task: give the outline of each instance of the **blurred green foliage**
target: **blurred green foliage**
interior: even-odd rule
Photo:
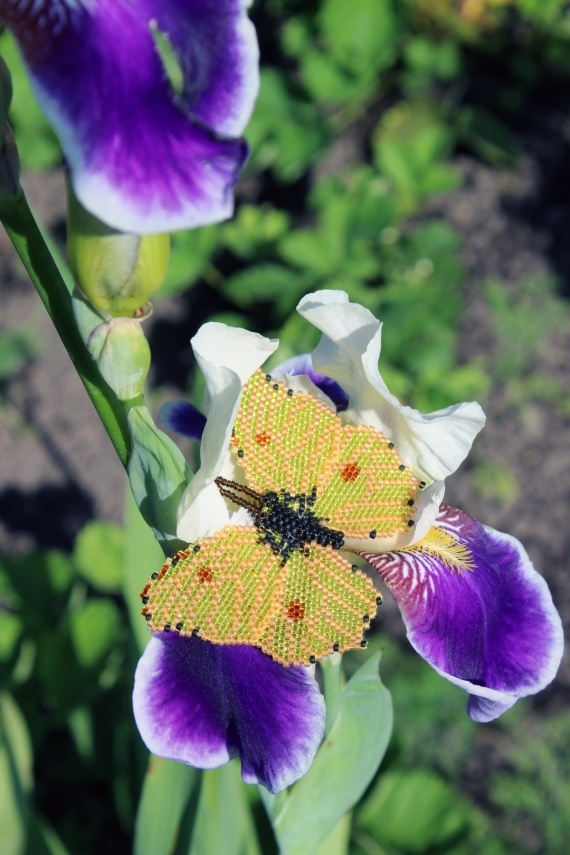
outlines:
[[[570,413],[561,382],[536,372],[533,357],[569,328],[567,308],[547,282],[526,280],[514,292],[496,281],[484,285],[495,349],[483,358],[457,365],[459,322],[463,309],[463,274],[459,234],[428,211],[434,197],[457,188],[462,180],[451,159],[459,148],[502,168],[516,166],[517,148],[512,128],[540,81],[570,81],[570,10],[561,0],[259,0],[252,7],[262,49],[261,92],[247,134],[252,154],[239,190],[236,217],[230,222],[174,236],[171,268],[161,292],[164,296],[200,286],[200,320],[211,317],[281,337],[278,360],[312,348],[319,337],[293,313],[299,298],[318,287],[342,288],[384,321],[382,371],[388,386],[400,397],[423,411],[482,396],[501,383],[514,403],[545,398]],[[200,777],[184,767],[155,759],[145,779],[147,756],[133,725],[130,698],[134,665],[148,634],[138,615],[140,586],[161,559],[148,530],[130,510],[126,528],[93,522],[78,536],[72,556],[52,551],[0,558],[0,838],[6,855],[121,854],[134,848],[138,855],[210,855],[201,825],[191,832]],[[564,853],[570,828],[567,812],[568,723],[562,714],[543,723],[530,709],[514,710],[490,728],[489,742],[464,713],[465,698],[419,660],[393,646],[383,657],[382,679],[394,696],[396,730],[378,776],[372,781],[353,817],[350,855],[363,855]],[[60,147],[37,106],[11,36],[1,34],[0,47],[15,80],[11,118],[25,169],[44,169],[61,163]],[[244,794],[234,764],[210,777],[198,796],[202,816],[235,816],[233,846],[253,840],[252,826],[242,825]],[[25,330],[0,335],[0,382],[7,381],[35,355],[35,343]],[[519,487],[512,473],[493,464],[482,464],[474,471],[476,489],[491,500],[510,501]],[[464,770],[475,767],[481,790],[467,797]],[[188,383],[193,401],[200,404],[203,381],[194,374]],[[484,749],[498,753],[492,774],[484,766]],[[264,855],[275,852],[275,843],[265,826]],[[249,790],[257,826],[261,807],[256,792]],[[168,63],[168,44],[160,46]]]

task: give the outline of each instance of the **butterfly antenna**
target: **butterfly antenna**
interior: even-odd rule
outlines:
[[[238,506],[243,507],[251,511],[255,515],[261,511],[264,501],[262,496],[250,488],[219,476],[215,480],[221,495],[228,499]]]

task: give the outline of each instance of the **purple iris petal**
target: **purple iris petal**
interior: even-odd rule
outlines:
[[[443,556],[417,546],[405,551],[363,556],[383,577],[401,610],[412,645],[440,674],[469,692],[468,713],[475,721],[491,721],[514,704],[519,697],[535,693],[546,686],[555,676],[561,658],[563,641],[561,623],[545,581],[534,569],[521,544],[514,538],[484,526],[456,509],[442,505],[435,527],[455,538],[459,548],[466,547],[472,558],[472,569],[453,570],[453,552],[448,553],[447,561]]]
[[[338,412],[347,409],[349,401],[348,395],[336,381],[324,375],[320,374],[314,370],[310,353],[293,357],[281,363],[278,367],[283,373],[295,376],[298,375],[307,375],[317,387],[326,394],[335,405]]]
[[[206,418],[195,406],[188,402],[184,401],[177,401],[168,403],[162,406],[160,412],[160,419],[164,425],[174,432],[193,440],[200,441],[203,433],[206,422]]]
[[[156,232],[196,226],[229,218],[233,209],[232,189],[247,153],[245,141],[233,138],[241,134],[250,115],[257,90],[258,54],[254,29],[245,12],[246,0],[117,0],[42,0],[32,3],[0,0],[0,16],[6,20],[20,42],[40,103],[58,133],[70,167],[76,194],[85,207],[105,222],[123,231]],[[182,95],[176,96],[165,73],[152,35],[151,24],[167,36],[179,62],[184,77]]]
[[[152,637],[137,667],[133,700],[136,722],[142,737],[151,752],[201,768],[216,768],[235,756],[241,757],[243,779],[248,783],[261,783],[272,792],[281,791],[307,772],[323,736],[325,719],[324,700],[309,669],[282,666],[254,647],[215,645],[197,638],[182,638],[176,634],[163,634]]]

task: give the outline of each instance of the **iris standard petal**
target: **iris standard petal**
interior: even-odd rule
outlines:
[[[554,678],[562,656],[563,639],[561,622],[544,579],[535,571],[525,550],[515,538],[484,526],[456,509],[442,505],[435,527],[425,540],[404,551],[364,556],[387,584],[402,613],[412,645],[440,674],[469,692],[468,714],[477,721],[490,721],[514,704],[518,698],[540,691]]]
[[[258,56],[255,32],[245,13],[245,0],[139,0],[135,4],[129,0],[0,0],[0,12],[19,40],[39,101],[59,136],[70,168],[75,193],[84,206],[107,224],[126,232],[159,232],[207,224],[228,218],[233,212],[232,188],[248,152],[244,141],[234,138],[243,131],[257,94]],[[152,27],[166,35],[177,57],[183,76],[182,92],[176,95],[165,71],[153,37]]]
[[[160,421],[171,431],[196,441],[200,441],[202,437],[206,422],[206,418],[192,403],[185,401],[175,401],[164,404],[160,410]]]
[[[308,769],[323,737],[325,720],[325,703],[310,669],[279,665],[256,648],[241,646],[222,647],[199,639],[162,634],[152,638],[137,667],[133,700],[135,717],[141,735],[150,752],[204,769],[215,768],[237,755],[241,758],[243,779],[248,783],[261,783],[272,792],[279,792],[304,775]]]
[[[395,441],[401,459],[419,475],[430,481],[442,480],[455,471],[466,456],[476,435],[484,427],[485,417],[479,405],[474,402],[459,404],[426,415],[401,404],[388,390],[378,371],[378,363],[381,347],[381,324],[366,308],[350,302],[347,294],[341,291],[323,290],[308,295],[301,300],[297,308],[301,315],[321,330],[324,334],[312,357],[314,369],[336,380],[349,396],[348,420],[371,425]]]
[[[202,326],[191,342],[197,361],[205,379],[208,398],[207,420],[202,439],[201,450],[201,465],[183,496],[178,511],[178,537],[187,542],[194,542],[200,538],[210,536],[229,522],[229,513],[225,502],[213,480],[220,474],[233,475],[233,464],[229,450],[231,433],[239,405],[243,386],[256,369],[265,362],[278,346],[278,342],[249,331],[214,322],[210,322]],[[230,472],[224,472],[224,465],[232,466]]]

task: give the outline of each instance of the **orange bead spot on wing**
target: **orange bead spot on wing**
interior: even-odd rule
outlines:
[[[196,576],[199,582],[203,583],[210,583],[212,580],[212,574],[209,568],[205,567],[197,571]]]
[[[304,619],[305,609],[305,604],[299,601],[300,600],[296,600],[288,604],[287,617],[292,620],[297,621]]]
[[[255,435],[255,442],[263,447],[267,446],[271,442],[271,438],[269,434],[265,433],[259,433]]]
[[[341,472],[341,477],[344,482],[351,482],[355,481],[359,474],[361,470],[359,466],[355,463],[349,463],[345,465]]]

